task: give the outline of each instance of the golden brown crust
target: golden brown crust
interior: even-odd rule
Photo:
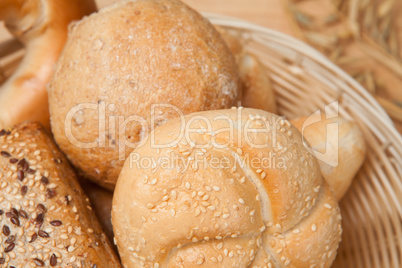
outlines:
[[[89,200],[80,187],[73,171],[65,158],[41,126],[35,123],[24,122],[12,129],[1,132],[0,143],[1,148],[0,163],[1,188],[0,195],[0,207],[1,211],[0,224],[3,231],[0,239],[3,243],[0,250],[2,254],[0,260],[6,267],[26,265],[52,267],[121,267],[90,206]]]
[[[216,28],[222,36],[235,58],[239,69],[239,73],[242,87],[242,106],[252,108],[264,110],[273,113],[277,113],[275,94],[269,77],[266,69],[260,61],[253,55],[244,50],[244,45],[236,37],[221,27],[215,26]]]
[[[113,229],[111,219],[112,201],[113,197],[113,193],[87,180],[81,179],[80,183],[84,191],[90,200],[94,211],[102,227],[110,242],[113,243]]]
[[[150,124],[151,108],[152,104],[167,104],[174,105],[185,114],[197,111],[226,108],[233,106],[238,98],[238,74],[234,59],[221,37],[206,19],[179,1],[173,0],[140,0],[138,1],[122,1],[84,19],[71,28],[68,41],[56,69],[55,75],[49,87],[49,96],[52,130],[58,144],[72,162],[85,176],[107,188],[113,189],[122,166],[131,149],[126,146],[125,154],[119,156],[117,145],[124,139],[132,143],[138,142],[148,132]],[[66,116],[70,109],[81,103],[91,103],[96,105],[95,109],[104,105],[106,125],[108,127],[111,117],[116,118],[116,128],[111,130],[117,135],[112,135],[109,128],[99,136],[99,117],[96,110],[87,109],[72,119],[72,132],[78,141],[92,142],[105,134],[105,145],[90,149],[80,149],[69,141],[65,133],[65,124]],[[118,121],[117,117],[121,115],[125,119],[132,115],[142,117],[149,124],[146,128],[136,121],[127,125],[126,132],[117,132]],[[160,109],[162,113],[156,115],[156,126],[179,115],[172,109]],[[110,110],[111,105],[116,105]]]
[[[24,44],[26,51],[25,56],[18,68],[14,73],[0,88],[0,128],[8,127],[26,120],[32,120],[39,121],[50,130],[46,85],[49,81],[52,74],[54,66],[61,52],[67,37],[67,26],[71,21],[79,19],[83,16],[95,11],[96,7],[93,0],[2,0],[0,3],[0,20],[4,20],[6,26],[11,33]]]
[[[330,267],[340,240],[340,212],[334,196],[322,179],[316,159],[305,149],[300,132],[287,121],[275,115],[260,110],[239,108],[235,109],[199,112],[174,120],[154,130],[145,144],[134,150],[122,169],[115,191],[113,202],[112,220],[119,252],[125,267],[181,266],[190,267],[265,267],[267,258],[279,266],[300,267],[321,263],[322,256],[330,251],[332,255],[323,263],[323,267]],[[288,248],[281,255],[279,248],[270,242],[272,237],[283,236]],[[155,145],[168,143],[180,136],[173,146],[158,149]],[[182,136],[179,135],[183,125],[181,119],[189,123]],[[300,228],[300,234],[294,236],[289,233],[296,228]],[[147,167],[147,160],[156,164]],[[328,202],[331,208],[323,210]],[[326,246],[315,248],[316,243]],[[298,243],[302,239],[306,241]]]
[[[356,175],[363,163],[366,155],[366,144],[362,133],[358,126],[355,122],[339,117],[319,121],[310,125],[304,125],[308,117],[303,117],[290,121],[298,130],[303,132],[303,136],[314,151],[318,153],[325,154],[322,158],[318,158],[318,162],[320,166],[321,172],[324,178],[334,191],[335,196],[338,201],[342,198],[347,191]],[[338,131],[334,131],[326,127],[332,124],[336,125]]]
[[[246,107],[264,110],[273,113],[277,113],[275,94],[270,79],[264,66],[257,60],[255,56],[245,52],[240,57],[238,61],[238,65],[239,67],[241,80],[244,86],[242,101],[242,105]]]

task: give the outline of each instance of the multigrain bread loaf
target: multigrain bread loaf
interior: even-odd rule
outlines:
[[[73,164],[83,175],[106,188],[113,189],[126,156],[147,133],[154,126],[160,125],[177,116],[197,111],[228,108],[235,104],[239,97],[239,84],[238,71],[233,57],[219,34],[209,22],[199,14],[177,0],[140,0],[138,1],[121,1],[81,20],[70,29],[68,41],[58,63],[54,76],[49,86],[49,99],[52,131],[58,144]],[[91,148],[83,148],[72,141],[71,136],[76,140],[85,143],[96,142]],[[150,122],[153,104],[167,104],[175,107],[155,107],[154,121]],[[126,124],[118,120],[130,120],[136,120]],[[79,104],[85,104],[80,111]]]
[[[13,74],[0,88],[0,129],[8,127],[26,120],[34,120],[39,121],[50,130],[49,119],[48,102],[46,89],[46,85],[49,81],[53,73],[55,64],[62,50],[67,37],[68,26],[71,21],[81,19],[84,15],[88,15],[96,10],[94,0],[0,0],[0,21],[4,21],[6,27],[15,38],[22,42],[26,49],[24,58],[17,69]]]
[[[190,114],[180,119],[175,119],[153,131],[144,146],[135,149],[125,163],[116,186],[113,202],[112,220],[119,253],[125,267],[319,267],[330,267],[335,257],[341,233],[340,214],[337,202],[326,182],[322,179],[317,161],[304,147],[300,132],[286,120],[262,110],[240,109],[209,111]]]
[[[1,267],[86,267],[90,268],[109,267],[121,267],[91,208],[89,201],[80,187],[73,171],[65,158],[41,126],[35,123],[23,123],[14,128],[0,131],[0,144],[1,149],[0,162],[0,225],[3,231],[0,237],[1,245],[1,255],[0,259]]]

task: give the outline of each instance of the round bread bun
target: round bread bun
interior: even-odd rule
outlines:
[[[90,202],[79,185],[76,177],[67,160],[59,150],[53,141],[39,124],[25,122],[12,129],[0,131],[0,144],[1,148],[0,157],[0,224],[2,231],[0,238],[1,244],[0,267],[78,267],[87,268],[104,267],[117,268],[121,267],[120,263],[90,206]]]
[[[325,154],[317,159],[320,166],[321,172],[324,178],[334,191],[335,196],[338,201],[343,197],[349,188],[355,176],[364,162],[366,154],[366,144],[362,133],[358,126],[355,122],[338,117],[322,120],[312,124],[306,125],[308,117],[303,117],[290,121],[301,133],[315,153]],[[338,131],[332,131],[327,128],[330,124],[337,125]]]
[[[52,132],[58,144],[73,164],[84,176],[109,189],[113,189],[125,159],[136,145],[152,128],[180,115],[198,111],[226,108],[233,106],[239,97],[240,91],[237,66],[231,53],[219,34],[209,22],[199,14],[178,0],[139,0],[137,1],[121,1],[83,19],[70,29],[69,37],[56,69],[55,74],[49,86],[49,100]],[[71,141],[97,143],[89,149],[81,145]],[[83,104],[90,109],[75,110]],[[126,124],[120,120],[136,120]],[[156,111],[152,122],[151,118],[152,110]],[[165,103],[169,107],[162,108]]]
[[[321,267],[330,267],[334,259],[341,236],[340,213],[335,197],[326,182],[322,179],[317,161],[304,146],[300,132],[286,120],[262,110],[234,108],[227,110],[208,111],[195,113],[173,120],[153,131],[143,146],[135,149],[125,163],[120,175],[113,198],[112,221],[119,253],[125,267]]]
[[[0,20],[4,21],[5,25],[12,35],[24,44],[26,51],[24,58],[18,68],[8,80],[0,87],[0,128],[10,127],[25,120],[32,120],[39,121],[50,130],[47,93],[46,90],[46,85],[49,81],[53,73],[55,64],[61,52],[67,37],[68,25],[71,21],[80,19],[83,16],[91,13],[97,9],[93,0],[0,0]]]

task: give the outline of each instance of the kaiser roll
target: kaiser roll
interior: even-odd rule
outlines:
[[[199,112],[175,119],[153,131],[143,146],[135,149],[125,163],[116,186],[113,202],[112,220],[118,248],[124,267],[135,267],[330,267],[334,259],[341,236],[340,211],[334,195],[321,176],[318,162],[304,147],[300,132],[286,120],[262,110],[235,109]]]

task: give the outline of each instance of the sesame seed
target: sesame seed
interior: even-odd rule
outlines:
[[[311,227],[311,229],[314,233],[317,229],[317,228],[316,224],[313,224]]]
[[[34,259],[33,260],[33,261],[36,265],[41,267],[44,266],[44,262],[41,260],[37,258],[36,258]]]
[[[64,234],[62,234],[61,233],[60,238],[64,240],[68,239],[68,235]]]
[[[241,204],[245,204],[245,203],[244,199],[240,198],[239,197],[239,201]]]

